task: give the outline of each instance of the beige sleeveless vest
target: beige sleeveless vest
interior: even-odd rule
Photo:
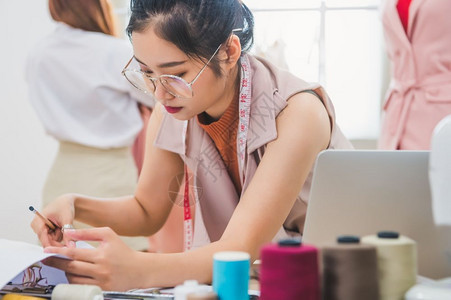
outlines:
[[[218,151],[210,138],[197,123],[196,118],[186,121],[178,121],[165,112],[160,130],[155,142],[156,147],[179,154],[190,169],[194,174],[194,185],[197,189],[196,201],[199,201],[204,224],[211,242],[219,240],[225,229],[240,199],[228,174]],[[295,94],[308,90],[313,90],[319,95],[327,110],[331,120],[332,132],[329,149],[346,148],[353,148],[335,123],[335,115],[333,106],[328,96],[322,87],[317,84],[310,84],[296,77],[285,71],[279,69],[263,59],[248,55],[251,66],[252,99],[251,103],[249,129],[247,136],[247,154],[244,166],[244,170],[240,169],[240,174],[244,174],[244,183],[242,178],[242,193],[245,192],[256,171],[258,165],[265,152],[266,145],[277,137],[276,118],[281,111],[286,107],[288,99]],[[292,208],[276,238],[298,235],[302,234],[312,178],[312,170],[308,176]]]

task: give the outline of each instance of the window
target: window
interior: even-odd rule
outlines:
[[[349,139],[377,139],[379,134],[381,100],[383,96],[384,51],[382,33],[378,7],[381,0],[243,0],[255,15],[255,44],[251,52],[266,57],[278,65],[285,68],[306,81],[320,82],[327,90],[334,104],[339,125]],[[113,0],[123,28],[127,24],[129,0]]]
[[[383,95],[382,83],[384,48],[378,6],[381,0],[282,0],[278,1],[268,0],[244,0],[255,15],[255,44],[252,52],[265,56],[280,66],[284,66],[291,72],[305,80],[319,82],[324,86],[330,95],[335,106],[338,124],[349,139],[377,139],[379,132],[381,99]]]
[[[128,21],[130,16],[129,11],[130,1],[128,0],[110,0],[112,4],[116,17],[118,28],[119,36],[122,38],[127,38],[125,34],[125,29],[128,24]]]

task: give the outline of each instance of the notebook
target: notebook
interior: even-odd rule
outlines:
[[[337,236],[347,234],[362,236],[373,234],[383,230],[392,230],[409,237],[417,242],[419,275],[437,279],[451,276],[451,226],[435,226],[432,213],[431,198],[428,176],[429,151],[393,151],[359,150],[327,150],[320,153],[316,162],[304,229],[303,242],[320,247],[335,242]]]

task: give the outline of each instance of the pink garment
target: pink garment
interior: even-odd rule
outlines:
[[[276,117],[287,106],[287,100],[293,95],[308,90],[314,90],[321,98],[330,117],[332,125],[332,134],[329,149],[352,148],[351,144],[345,137],[335,122],[335,115],[333,106],[328,96],[322,87],[317,84],[308,83],[296,77],[285,71],[278,69],[267,61],[248,55],[251,67],[252,97],[250,112],[250,120],[247,138],[247,151],[244,168],[240,165],[240,174],[244,174],[244,183],[241,177],[242,193],[238,195],[231,179],[225,171],[224,164],[212,141],[194,118],[188,121],[177,120],[167,113],[164,114],[160,130],[155,141],[155,146],[179,154],[194,174],[195,181],[193,185],[199,190],[197,200],[200,205],[203,222],[209,238],[211,242],[219,240],[227,225],[241,196],[246,190],[254,175],[268,143],[277,138]],[[290,235],[301,235],[303,229],[312,176],[312,170],[306,180],[287,218],[276,239]]]
[[[398,0],[397,7],[398,12],[400,19],[405,31],[407,32],[408,23],[409,15],[409,11],[410,5],[412,0]]]
[[[410,6],[407,33],[405,32],[400,20],[396,6],[398,0],[386,0],[382,9],[382,17],[387,47],[387,52],[392,64],[392,78],[384,106],[384,115],[381,134],[379,142],[379,148],[386,149],[410,149],[425,150],[430,149],[430,140],[434,128],[440,120],[451,113],[451,0],[413,0]]]

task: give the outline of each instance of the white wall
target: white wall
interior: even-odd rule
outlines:
[[[32,46],[40,39],[53,30],[54,26],[48,14],[47,0],[34,0],[16,1],[0,0],[0,92],[0,135],[1,139],[0,154],[0,238],[5,238],[33,242],[37,241],[29,225],[34,215],[27,209],[30,204],[40,208],[40,196],[45,177],[55,155],[57,146],[55,141],[46,135],[27,98],[28,91],[24,77],[26,56]]]

